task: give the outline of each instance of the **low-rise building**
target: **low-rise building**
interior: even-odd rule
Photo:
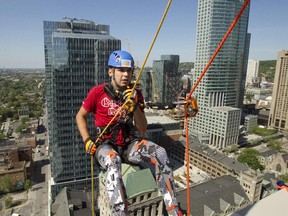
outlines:
[[[150,169],[141,169],[138,167],[134,167],[130,165],[126,164],[122,164],[122,174],[123,182],[125,186],[128,200],[128,205],[129,215],[158,216],[162,216],[163,214],[164,203],[162,198]],[[112,215],[112,209],[108,199],[108,195],[106,189],[106,172],[102,172],[99,176],[99,185],[98,206],[101,216],[108,216]]]
[[[91,215],[91,200],[88,198],[92,195],[88,193],[84,190],[75,190],[69,189],[65,186],[61,191],[61,192],[57,194],[54,201],[51,206],[51,216],[76,216]]]
[[[201,170],[205,172],[213,178],[218,177],[229,174],[233,176],[239,176],[241,172],[249,169],[248,166],[239,162],[234,158],[230,158],[224,154],[217,150],[211,148],[206,145],[201,144],[197,139],[193,138],[189,138],[190,143],[189,144],[189,150],[190,172],[192,172],[192,167],[196,167]],[[173,152],[173,154],[170,154],[169,157],[176,161],[181,162],[185,161],[184,154],[185,156],[185,142],[184,137],[181,137],[179,141],[172,143],[171,148],[172,148],[170,152]]]
[[[265,166],[265,170],[268,171],[276,172],[278,174],[284,174],[288,173],[288,155],[286,152],[285,154],[278,152],[274,150],[268,150],[266,151],[261,153],[259,157],[260,163]]]
[[[252,130],[250,129],[254,126],[257,126],[257,122],[258,116],[256,115],[249,115],[245,117],[244,124],[244,131],[248,132]]]
[[[29,165],[30,164],[25,161],[19,161],[21,162],[16,162],[5,165],[7,166],[2,166],[0,169],[0,181],[7,175],[9,175],[9,179],[10,179],[12,184],[15,185],[19,184],[19,183],[23,186],[24,183],[27,179],[27,165]]]
[[[228,215],[236,210],[240,210],[252,204],[244,190],[241,186],[239,180],[235,177],[230,176],[232,175],[225,175],[214,179],[207,182],[202,183],[190,188],[190,207],[192,216],[197,216]],[[186,190],[183,190],[178,193],[177,199],[182,209],[187,209],[187,205]]]

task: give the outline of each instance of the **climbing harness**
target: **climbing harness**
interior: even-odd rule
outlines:
[[[113,86],[109,83],[110,84],[105,84],[104,86],[104,90],[107,95],[112,99],[114,100],[118,100],[121,99],[122,96],[120,92],[116,90],[114,90]]]

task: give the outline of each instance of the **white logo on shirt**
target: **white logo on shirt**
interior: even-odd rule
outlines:
[[[116,101],[113,100],[106,97],[104,97],[101,101],[101,105],[104,107],[109,107],[108,110],[108,115],[115,115],[120,108],[121,108],[120,105],[122,104],[117,104]],[[125,113],[125,111],[123,108],[124,113],[122,112],[123,115]]]

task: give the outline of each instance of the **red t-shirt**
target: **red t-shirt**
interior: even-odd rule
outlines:
[[[111,120],[117,112],[119,108],[120,109],[124,102],[123,102],[119,100],[115,100],[111,99],[105,91],[104,88],[104,84],[102,84],[92,88],[88,94],[82,105],[84,109],[88,112],[93,112],[95,118],[94,123],[96,127],[106,127],[107,125]],[[128,114],[124,108],[123,108],[118,115],[110,125],[111,126],[115,125],[120,117],[125,116],[129,115]],[[122,132],[120,129],[117,139],[117,145],[121,145],[121,146],[125,145],[124,141],[125,137],[122,136]],[[141,91],[136,89],[138,96],[138,101],[143,104],[143,96],[141,92]]]

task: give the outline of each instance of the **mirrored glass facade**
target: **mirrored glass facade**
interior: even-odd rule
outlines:
[[[151,84],[154,83],[154,86],[151,86],[151,88],[150,92],[149,96],[149,100],[154,102],[155,98],[154,100],[155,93],[157,94],[157,103],[158,103],[166,105],[170,104],[170,105],[177,100],[178,92],[180,92],[181,73],[178,72],[179,63],[179,59],[180,59],[179,55],[161,55],[161,60],[153,60],[153,71],[150,76],[152,76],[154,80]],[[151,90],[157,89],[157,93],[151,91]]]
[[[111,36],[108,25],[98,25],[92,22],[75,22],[64,22],[44,21],[44,40],[45,62],[46,84],[46,93],[48,116],[48,129],[50,150],[51,174],[51,190],[53,198],[65,186],[76,189],[90,188],[90,180],[91,176],[90,163],[90,158],[85,152],[84,145],[77,128],[75,117],[84,99],[92,87],[105,81],[109,81],[107,70],[108,57],[113,50],[121,49],[121,41]],[[91,127],[91,135],[93,132],[93,119],[89,118],[89,124]],[[97,175],[97,169],[94,173]]]

